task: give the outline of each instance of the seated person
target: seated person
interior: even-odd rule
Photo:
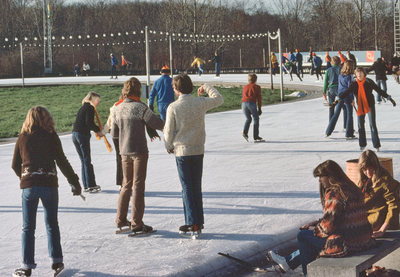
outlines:
[[[302,265],[303,273],[307,277],[307,265],[313,261],[318,257],[342,257],[352,253],[365,250],[375,244],[372,234],[372,228],[368,221],[366,209],[362,192],[347,176],[336,162],[328,160],[317,166],[314,170],[314,177],[319,177],[320,187],[320,196],[324,214],[322,218],[318,221],[311,222],[303,226],[297,236],[297,240],[299,249],[286,257],[280,256],[272,251],[267,252],[269,260],[278,264],[282,272],[286,272],[299,266]]]
[[[359,178],[357,185],[361,188],[365,198],[364,200],[366,207],[369,221],[372,226],[373,232],[373,237],[382,237],[387,230],[397,230],[400,228],[399,223],[399,212],[400,200],[399,195],[400,183],[394,179],[388,171],[388,170],[383,167],[376,154],[370,150],[365,150],[360,156],[358,166],[359,170],[358,174]]]

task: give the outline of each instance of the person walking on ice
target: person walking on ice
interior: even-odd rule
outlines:
[[[213,58],[208,61],[210,62],[215,61],[215,72],[216,76],[214,77],[219,78],[220,76],[220,69],[222,61],[222,58],[220,53],[217,52],[219,51],[215,51],[214,56]]]
[[[202,177],[205,137],[205,115],[207,111],[216,107],[223,103],[223,98],[215,88],[209,84],[202,85],[198,90],[198,97],[196,98],[191,95],[193,88],[192,81],[188,75],[185,74],[174,77],[173,81],[173,88],[178,99],[169,106],[167,112],[167,119],[164,128],[164,136],[166,149],[169,154],[175,153],[177,167],[182,189],[183,204],[185,219],[185,224],[179,227],[180,234],[184,235],[188,232],[192,232],[193,237],[195,232],[200,233],[203,228],[204,220],[202,196]],[[201,97],[205,92],[209,97]]]
[[[157,104],[158,110],[162,120],[165,121],[166,119],[166,112],[168,107],[171,103],[175,101],[174,92],[172,86],[172,79],[169,74],[171,73],[170,68],[166,65],[164,65],[161,70],[161,77],[154,82],[149,98],[149,105],[150,109],[154,112],[154,101],[157,96]]]
[[[243,136],[248,142],[248,133],[253,116],[254,121],[253,130],[253,134],[254,142],[261,142],[265,141],[259,136],[259,117],[262,113],[261,106],[262,106],[261,87],[258,85],[256,85],[257,80],[257,76],[254,72],[248,75],[248,82],[250,83],[243,88],[242,107],[243,112],[246,118],[243,130]],[[258,105],[258,111],[257,108],[257,103]]]
[[[118,61],[116,57],[115,57],[112,52],[110,55],[111,59],[111,75],[110,79],[113,79],[114,74],[115,75],[115,79],[118,79],[117,74]]]

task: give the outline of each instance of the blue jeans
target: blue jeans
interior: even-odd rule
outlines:
[[[353,107],[350,102],[352,102],[350,97],[348,97],[344,99],[345,100],[339,102],[336,106],[335,112],[330,121],[326,130],[326,135],[331,135],[334,130],[339,116],[342,109],[344,109],[344,112],[346,116],[344,116],[345,122],[346,133],[346,137],[351,137],[354,135],[353,120],[353,116],[352,112]]]
[[[204,71],[203,68],[203,64],[200,64],[199,66],[198,75],[201,76],[201,75]]]
[[[158,110],[162,120],[165,122],[166,120],[166,114],[168,106],[172,103],[169,103],[157,102]]]
[[[90,140],[90,136],[82,133],[76,132],[72,132],[72,140],[75,146],[77,152],[81,161],[81,177],[84,188],[94,187],[96,184],[93,165],[92,165],[91,161]]]
[[[305,277],[307,277],[307,265],[316,259],[320,252],[325,246],[326,238],[315,237],[312,230],[303,230],[298,233],[297,238],[299,249],[291,254],[285,258],[288,264],[291,269],[295,269],[302,264],[303,273]]]
[[[330,105],[332,105],[332,104],[335,100],[338,95],[338,86],[334,87],[329,87],[328,100]],[[329,121],[331,120],[334,114],[335,110],[335,108],[331,107],[329,109]]]
[[[331,63],[329,62],[327,62],[326,65],[326,70],[330,68],[331,67],[332,67]]]
[[[386,80],[376,80],[376,84],[383,90],[386,92],[387,92],[387,89]],[[381,102],[382,101],[382,97],[377,93],[376,94],[376,100],[377,102]]]
[[[249,130],[250,125],[252,121],[252,116],[254,120],[253,133],[254,140],[255,139],[259,136],[259,117],[257,109],[256,103],[249,101],[247,102],[243,102],[242,105],[242,109],[246,119],[243,131],[243,133],[247,135]]]
[[[117,77],[117,73],[116,66],[114,65],[112,65],[111,68],[110,72],[111,70],[111,76],[112,78],[114,74],[116,78]]]
[[[185,221],[185,225],[192,225],[197,224],[201,225],[204,224],[203,204],[202,199],[202,190],[201,185],[203,165],[203,161],[204,155],[182,156],[176,157],[176,162],[179,176],[182,187],[182,194],[184,211]]]
[[[216,62],[215,64],[215,68],[216,76],[219,76],[220,74],[220,69],[221,63],[220,62]]]
[[[380,148],[381,146],[377,128],[376,123],[376,116],[375,105],[371,106],[370,107],[371,112],[367,113],[369,120],[373,145],[374,148]],[[366,140],[365,121],[365,116],[367,115],[360,115],[362,116],[358,116],[359,140],[359,146],[364,148],[367,144]]]
[[[23,225],[22,236],[22,253],[23,259],[22,268],[28,269],[32,269],[36,268],[34,257],[35,249],[35,239],[36,219],[38,204],[40,199],[43,205],[44,217],[47,233],[48,247],[48,251],[51,262],[54,263],[62,262],[63,260],[60,238],[60,233],[58,223],[58,187],[49,187],[33,186],[31,189],[27,188],[23,189],[22,196]]]

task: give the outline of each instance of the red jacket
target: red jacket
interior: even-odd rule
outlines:
[[[261,87],[255,84],[251,83],[250,83],[243,88],[243,94],[242,103],[245,102],[252,102],[257,103],[258,101],[258,108],[260,109],[262,105],[261,92]]]

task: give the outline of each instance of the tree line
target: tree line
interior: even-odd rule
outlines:
[[[174,61],[173,68],[188,69],[195,55],[207,60],[211,58],[215,50],[222,52],[223,57],[222,68],[239,68],[241,59],[243,68],[255,68],[264,67],[264,52],[268,64],[268,39],[266,33],[281,30],[283,51],[306,51],[381,50],[383,56],[390,60],[394,53],[393,1],[387,0],[274,0],[267,6],[263,0],[165,0],[161,1],[125,0],[84,0],[78,3],[66,3],[62,0],[51,0],[49,5],[53,40],[53,73],[73,72],[74,62],[82,65],[83,61],[88,62],[93,70],[107,71],[110,66],[110,53],[114,53],[120,61],[122,52],[131,63],[134,70],[145,70],[146,66],[144,36],[141,32],[147,25],[149,30],[154,30],[156,34],[150,33],[150,64],[152,69],[160,69],[164,63],[169,63],[169,44],[166,33],[175,34],[172,44]],[[25,43],[24,52],[25,73],[31,75],[39,75],[44,73],[43,58],[43,0],[0,0],[0,75],[20,75],[20,57],[19,42]],[[277,41],[271,41],[272,52],[279,51]],[[257,38],[247,35],[258,34]],[[205,67],[212,68],[210,63]]]

